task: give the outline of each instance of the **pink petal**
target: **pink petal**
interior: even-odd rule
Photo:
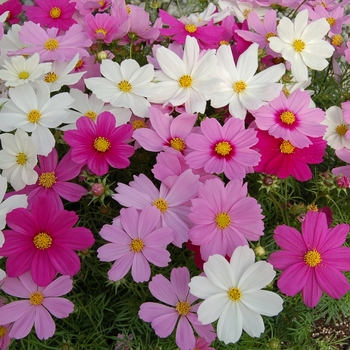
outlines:
[[[152,278],[152,280],[149,284],[149,288],[153,296],[159,300],[170,305],[174,306],[178,303],[178,299],[176,295],[170,282],[162,275],[158,274]]]
[[[154,230],[156,226],[160,219],[160,212],[155,206],[151,206],[143,209],[139,216],[138,227],[137,232],[138,230],[138,237],[144,240],[155,233],[151,231]],[[161,244],[160,241],[159,244]]]
[[[133,261],[133,257],[134,253],[130,252],[130,253],[124,255],[117,260],[115,262],[112,267],[108,272],[108,276],[109,280],[116,281],[118,281],[124,277],[129,271],[132,265]]]
[[[35,320],[36,309],[33,307],[29,307],[31,308],[28,308],[26,313],[19,318],[13,324],[11,329],[9,333],[10,338],[20,339],[25,337],[28,335],[32,328]],[[29,300],[28,303],[29,305]]]
[[[178,345],[181,350],[184,350],[193,349],[195,345],[196,340],[191,326],[186,317],[184,316],[180,316],[179,322],[177,326],[176,337],[176,341],[177,347]]]
[[[150,279],[151,271],[149,264],[147,260],[144,255],[140,252],[141,253],[135,253],[133,254],[134,256],[131,270],[132,276],[135,282],[139,283],[140,282],[144,282],[149,280]]]
[[[152,322],[154,319],[163,315],[172,314],[174,314],[178,315],[177,311],[172,307],[152,302],[146,302],[146,303],[141,304],[140,309],[138,314],[141,319],[146,322]]]
[[[6,324],[11,323],[27,315],[28,311],[31,307],[29,300],[18,300],[20,301],[15,301],[5,305],[0,308],[0,324],[2,325]]]
[[[80,270],[81,263],[79,258],[76,253],[71,250],[61,247],[51,246],[49,250],[50,259],[52,264],[57,271],[63,275],[68,275],[72,277],[74,275]]]
[[[179,316],[177,312],[173,308],[174,312],[173,313],[160,316],[154,319],[152,323],[152,327],[155,331],[155,332],[159,337],[164,338],[168,337],[173,331],[175,327],[177,320]]]
[[[316,275],[314,271],[310,271],[308,278],[307,277],[306,282],[302,289],[302,294],[305,305],[311,308],[315,307],[318,303],[322,295],[322,289],[321,289],[317,280]],[[294,281],[295,284],[298,281]],[[310,270],[313,268],[309,269]]]
[[[71,291],[73,286],[73,282],[71,278],[70,277],[65,275],[66,276],[61,276],[56,279],[45,288],[42,292],[45,298],[49,297],[53,297],[60,296],[66,294]]]
[[[60,298],[52,297],[54,298],[49,297],[51,298],[45,298],[43,301],[43,306],[53,315],[58,318],[64,318],[68,317],[70,313],[74,312],[74,304],[70,301],[64,298]]]
[[[36,289],[28,290],[18,278],[10,278],[8,277],[6,278],[0,282],[2,285],[1,284],[1,289],[6,293],[10,295],[15,296],[22,298],[28,298],[31,292],[35,290]],[[29,270],[27,273],[31,274],[30,273]]]
[[[37,285],[45,287],[51,283],[55,277],[58,271],[53,264],[49,254],[47,250],[45,251],[37,251],[32,262],[31,269],[33,280]]]
[[[139,213],[134,206],[129,208],[123,208],[120,212],[120,220],[123,227],[123,228],[129,236],[133,239],[137,238],[138,236],[138,231]]]
[[[281,292],[289,296],[293,296],[297,294],[301,289],[303,289],[306,284],[308,279],[312,278],[310,269],[303,261],[293,265],[286,269],[280,276],[277,282],[277,284]]]
[[[35,330],[38,338],[42,340],[43,339],[47,339],[53,336],[56,328],[55,323],[49,313],[43,306],[38,306],[40,307],[36,307],[35,324]]]
[[[185,267],[181,267],[183,268],[176,268],[172,269],[171,273],[170,278],[171,285],[179,301],[185,301],[187,300],[187,296],[189,292],[189,288],[188,284],[190,281],[190,274],[187,268]]]

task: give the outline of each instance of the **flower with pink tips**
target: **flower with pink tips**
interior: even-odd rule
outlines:
[[[159,191],[150,179],[143,174],[136,176],[134,174],[134,181],[129,182],[129,186],[119,182],[115,193],[112,197],[120,204],[127,207],[134,207],[140,211],[149,206],[155,206],[161,213],[157,227],[170,227],[174,232],[174,238],[172,242],[176,246],[181,247],[182,243],[188,241],[188,237],[189,227],[191,223],[187,216],[190,211],[189,201],[197,195],[198,181],[199,175],[194,175],[189,168],[181,174],[173,183],[171,188],[167,187],[164,183],[161,183]]]
[[[332,228],[328,228],[326,214],[321,212],[308,211],[302,224],[301,233],[294,228],[284,225],[278,226],[275,230],[274,238],[276,242],[282,249],[271,254],[269,260],[274,268],[283,271],[277,282],[277,284],[281,292],[289,296],[294,296],[301,291],[304,302],[308,307],[312,308],[316,306],[320,300],[323,292],[327,294],[332,298],[339,299],[350,290],[350,285],[346,277],[342,272],[346,271],[350,271],[350,248],[342,246],[346,240],[350,227],[348,224],[340,224]]]
[[[247,173],[253,172],[253,167],[259,163],[260,158],[260,154],[251,148],[257,143],[256,131],[252,129],[245,129],[243,120],[233,118],[229,118],[223,126],[215,119],[209,117],[202,121],[200,126],[201,134],[193,133],[188,136],[186,140],[188,146],[190,150],[185,159],[191,168],[196,169],[204,168],[205,172],[219,174],[224,173],[228,179],[243,179]]]
[[[115,168],[120,169],[128,167],[130,163],[129,158],[134,154],[134,148],[127,144],[132,135],[133,131],[132,126],[126,124],[116,127],[116,120],[112,113],[105,111],[98,116],[95,122],[89,118],[83,117],[79,118],[76,123],[77,130],[69,130],[65,132],[64,139],[72,148],[72,160],[77,163],[83,165],[87,164],[90,170],[99,176],[107,174],[109,169],[109,165]]]
[[[170,281],[160,274],[154,276],[149,284],[150,291],[154,297],[167,305],[151,302],[147,302],[142,304],[139,311],[139,317],[146,322],[151,322],[152,327],[157,335],[162,338],[168,337],[173,331],[177,322],[176,333],[176,343],[180,350],[192,350],[195,348],[196,340],[193,329],[202,337],[210,343],[214,340],[216,336],[212,325],[203,325],[198,320],[196,312],[198,308],[199,304],[191,305],[198,299],[189,293],[190,273],[186,267],[182,267],[172,269],[170,277]]]
[[[309,146],[312,142],[310,138],[324,137],[326,126],[321,124],[325,118],[325,112],[318,108],[309,108],[311,98],[306,91],[297,90],[287,98],[282,91],[279,97],[269,102],[269,104],[261,107],[256,110],[251,112],[255,118],[256,125],[259,129],[268,131],[268,133],[276,138],[282,138],[291,142],[296,147],[301,148]]]
[[[33,280],[30,271],[29,271],[16,278],[12,278],[6,277],[3,281],[2,289],[5,293],[24,299],[8,303],[0,308],[0,324],[13,323],[9,333],[9,337],[17,339],[21,339],[27,336],[30,332],[34,324],[36,335],[40,340],[49,338],[54,335],[56,328],[54,321],[51,314],[57,318],[66,318],[74,311],[74,304],[61,296],[71,291],[73,286],[73,282],[69,276],[60,276],[45,287],[38,286]]]
[[[203,260],[207,261],[209,257],[214,254],[226,255],[231,256],[237,246],[249,245],[247,239],[251,241],[257,241],[264,233],[264,227],[262,211],[261,207],[253,197],[247,197],[247,183],[242,186],[242,182],[238,180],[232,180],[226,186],[219,178],[207,180],[203,186],[198,187],[198,198],[192,199],[192,205],[189,217],[194,224],[189,233],[189,238],[194,245],[200,246],[201,256]]]
[[[24,5],[23,8],[27,17],[29,21],[40,24],[41,26],[50,28],[54,27],[58,28],[63,31],[68,30],[71,26],[77,22],[72,18],[75,12],[75,6],[74,2],[70,2],[66,0],[35,0],[34,5]]]
[[[113,225],[104,225],[99,234],[106,240],[110,242],[97,249],[98,257],[101,261],[115,261],[108,273],[109,280],[116,281],[121,279],[131,270],[132,277],[135,282],[144,282],[149,280],[151,273],[149,262],[157,266],[162,267],[167,266],[170,261],[170,254],[166,249],[167,245],[173,240],[173,230],[167,227],[156,228],[160,217],[160,211],[154,206],[146,208],[140,212],[135,207],[125,208],[120,211],[120,216],[113,221]]]
[[[30,270],[32,274],[34,282],[41,286],[46,286],[53,281],[57,273],[72,276],[76,274],[80,268],[80,261],[78,256],[73,250],[80,250],[90,248],[94,242],[94,238],[92,233],[89,229],[81,227],[73,227],[77,222],[79,218],[73,211],[57,210],[56,203],[49,197],[41,196],[35,198],[32,203],[32,211],[22,208],[18,208],[13,210],[7,214],[7,224],[10,229],[2,231],[5,237],[5,243],[0,249],[0,256],[7,257],[6,266],[6,272],[9,277],[17,277]]]

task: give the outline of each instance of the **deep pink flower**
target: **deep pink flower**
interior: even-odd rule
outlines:
[[[201,255],[203,260],[207,261],[210,255],[216,254],[232,256],[233,252],[237,246],[249,245],[247,239],[251,241],[257,241],[263,234],[264,226],[261,206],[257,202],[255,198],[247,197],[247,184],[242,185],[241,180],[232,180],[226,185],[218,178],[207,180],[204,184],[198,188],[198,198],[192,199],[192,203],[191,212],[188,216],[194,224],[189,233],[189,238],[194,245],[200,246]],[[249,212],[249,215],[244,214]]]
[[[312,144],[307,147],[301,148],[297,148],[290,142],[281,138],[276,138],[270,135],[268,132],[259,130],[258,135],[259,142],[255,146],[256,150],[260,152],[262,156],[259,165],[254,167],[255,171],[262,172],[272,175],[276,175],[282,179],[292,176],[299,181],[306,181],[312,178],[312,173],[308,165],[309,164],[317,164],[322,163],[327,143],[321,137],[317,138],[310,138]]]
[[[132,126],[127,124],[116,127],[115,116],[109,112],[101,112],[94,123],[90,118],[82,117],[76,121],[77,130],[69,130],[65,132],[64,139],[72,148],[72,159],[77,163],[83,165],[87,164],[91,171],[100,176],[108,173],[109,165],[115,168],[120,169],[128,167],[130,163],[129,157],[133,155],[134,151],[133,147],[127,144],[132,135],[133,131]]]
[[[190,167],[195,169],[204,168],[205,172],[219,174],[224,173],[228,179],[243,179],[247,173],[253,172],[253,166],[259,164],[260,154],[251,148],[257,143],[256,131],[252,129],[245,129],[244,125],[244,121],[234,118],[229,118],[223,127],[215,118],[207,118],[201,122],[200,129],[202,134],[191,133],[186,140],[188,146],[192,151],[184,158]]]
[[[8,22],[12,25],[20,22],[20,20],[19,16],[22,12],[23,11],[21,2],[18,0],[10,0],[3,2],[0,6],[0,15],[7,11],[9,11],[8,18],[5,20]]]
[[[333,298],[339,299],[350,290],[350,283],[341,271],[350,271],[350,248],[346,247],[342,247],[347,237],[350,227],[348,224],[340,224],[332,228],[328,228],[326,214],[321,212],[308,211],[302,225],[302,230],[301,234],[295,228],[284,225],[278,226],[275,230],[274,238],[282,250],[275,252],[270,255],[269,261],[275,269],[283,270],[278,280],[277,284],[281,292],[289,296],[294,296],[301,290],[304,302],[307,306],[311,308],[317,305],[323,293],[324,292]]]
[[[59,297],[71,291],[73,284],[69,276],[62,276],[58,278],[45,287],[39,287],[33,280],[30,271],[16,278],[12,278],[6,277],[3,281],[2,290],[8,294],[25,299],[12,302],[0,308],[0,324],[2,324],[14,322],[10,330],[9,334],[11,338],[20,339],[25,337],[29,334],[34,324],[36,334],[39,339],[47,339],[53,336],[56,328],[55,323],[50,314],[58,318],[67,318],[74,309],[74,304],[69,300]]]
[[[325,112],[318,108],[310,108],[310,95],[305,91],[297,90],[287,98],[282,91],[279,97],[269,102],[265,105],[256,110],[251,112],[256,119],[255,121],[258,128],[262,130],[267,130],[269,134],[277,138],[282,138],[290,142],[296,147],[301,148],[309,146],[312,142],[311,138],[322,137],[325,133],[326,129],[325,125],[320,124],[325,118]]]
[[[58,210],[64,209],[61,197],[71,202],[77,202],[85,194],[87,194],[87,190],[82,186],[68,181],[79,175],[82,165],[73,162],[71,158],[71,150],[66,154],[58,164],[58,155],[56,150],[54,147],[47,157],[42,156],[38,156],[40,167],[36,166],[34,170],[38,173],[38,179],[35,185],[26,186],[23,190],[12,192],[10,194],[28,194],[28,204],[27,209],[31,209],[31,205],[34,199],[38,196],[43,195],[51,198],[56,205]]]
[[[157,335],[162,338],[168,337],[173,331],[177,322],[176,337],[176,344],[182,350],[193,350],[196,342],[192,327],[202,337],[210,343],[216,338],[212,325],[203,325],[198,320],[197,311],[199,304],[191,305],[198,299],[189,292],[190,273],[186,267],[172,269],[170,277],[170,281],[160,274],[154,276],[149,284],[149,288],[153,296],[163,302],[171,306],[151,302],[147,302],[142,304],[139,311],[139,317],[146,322],[151,322],[152,327]]]
[[[68,30],[74,23],[78,23],[72,18],[75,11],[75,4],[70,2],[67,0],[35,0],[34,5],[23,5],[27,18],[34,23],[38,23],[42,26],[50,28],[54,27],[58,28],[63,31]]]
[[[5,242],[2,248],[0,248],[0,256],[7,257],[6,266],[6,272],[9,277],[17,277],[30,270],[32,274],[34,282],[41,286],[46,286],[53,281],[57,273],[72,276],[76,274],[80,268],[80,261],[78,255],[73,251],[85,249],[91,247],[94,242],[93,234],[87,228],[79,227],[72,228],[77,222],[79,218],[73,211],[57,210],[56,203],[50,198],[43,196],[35,198],[32,203],[32,211],[22,208],[18,208],[13,210],[7,214],[7,224],[10,229],[3,231],[5,238]]]
[[[114,220],[112,225],[104,225],[99,234],[106,240],[110,242],[101,247],[97,250],[98,254],[98,258],[102,261],[115,261],[108,273],[108,278],[113,281],[117,281],[121,279],[131,270],[132,277],[135,282],[144,282],[149,280],[151,273],[149,262],[157,266],[162,267],[167,266],[170,261],[170,254],[166,249],[167,245],[171,243],[173,239],[173,233],[172,229],[165,227],[156,229],[159,220],[160,212],[157,208],[153,207],[147,207],[139,213],[134,207],[127,208],[120,211],[120,217]]]

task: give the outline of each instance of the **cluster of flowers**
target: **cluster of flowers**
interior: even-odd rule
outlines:
[[[66,202],[77,202],[89,192],[75,180],[85,171],[103,178],[112,169],[126,169],[130,164],[130,158],[139,148],[158,153],[152,172],[160,187],[144,174],[137,175],[129,184],[118,183],[111,197],[123,207],[111,224],[103,226],[98,234],[109,243],[97,248],[99,260],[114,263],[108,274],[110,281],[118,281],[130,273],[135,283],[148,282],[151,278],[150,264],[164,268],[170,261],[169,244],[196,251],[195,260],[205,274],[192,277],[186,267],[174,267],[169,280],[161,275],[152,276],[149,288],[152,295],[167,305],[148,301],[140,306],[139,317],[152,325],[158,337],[168,337],[176,327],[176,344],[181,350],[208,349],[216,337],[212,323],[217,320],[217,337],[226,343],[239,341],[243,330],[254,338],[265,331],[261,315],[274,316],[281,312],[283,300],[276,292],[260,290],[272,282],[276,273],[273,268],[282,271],[277,283],[280,292],[290,297],[300,292],[306,305],[314,308],[324,292],[333,298],[340,298],[350,290],[350,285],[342,272],[350,270],[350,249],[343,246],[350,226],[342,223],[330,229],[325,212],[308,211],[302,224],[302,232],[283,224],[276,228],[274,238],[281,250],[271,253],[269,260],[256,262],[249,241],[257,242],[264,232],[262,208],[255,198],[249,196],[247,183],[242,182],[248,173],[258,172],[305,182],[313,177],[309,165],[322,163],[327,143],[341,160],[350,163],[350,100],[324,111],[314,105],[308,90],[310,70],[321,71],[332,64],[336,80],[341,76],[341,60],[350,62],[350,41],[344,42],[341,29],[350,19],[343,11],[348,2],[283,0],[278,5],[294,10],[295,18],[290,19],[271,7],[272,1],[240,1],[220,0],[218,7],[211,4],[202,12],[177,19],[161,9],[153,25],[146,10],[123,1],[35,0],[34,6],[21,5],[18,0],[9,0],[0,5],[1,23],[8,25],[0,40],[2,92],[0,118],[1,141],[0,162],[0,199],[5,199],[0,207],[0,256],[6,257],[6,272],[1,272],[1,290],[9,295],[24,299],[0,306],[0,349],[6,349],[11,338],[19,339],[27,336],[34,325],[38,339],[47,339],[55,333],[55,324],[50,314],[58,318],[68,317],[75,305],[61,296],[72,290],[72,279],[80,269],[80,259],[75,251],[90,248],[95,242],[94,236],[88,228],[74,226],[78,220],[77,213],[63,209]],[[151,47],[145,64],[132,58],[141,47]],[[92,192],[97,196],[106,196],[104,183],[102,179]],[[350,176],[350,166],[332,169],[340,177]],[[130,58],[118,59],[118,49],[129,47]],[[19,14],[28,19],[19,26]],[[69,150],[63,155],[57,151],[64,146]],[[8,182],[14,190],[6,193]]]

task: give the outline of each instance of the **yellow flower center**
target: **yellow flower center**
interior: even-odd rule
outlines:
[[[102,8],[105,4],[105,1],[103,0],[99,1],[97,1]]]
[[[157,209],[159,209],[162,213],[166,211],[168,208],[168,204],[163,198],[160,198],[156,199],[153,203],[153,205],[157,207]]]
[[[103,153],[110,149],[111,145],[111,143],[106,138],[102,137],[97,137],[94,141],[94,148],[98,151]]]
[[[289,124],[289,125],[294,123],[295,121],[295,116],[293,112],[289,111],[284,111],[286,112],[283,112],[280,116],[281,121],[284,123]]]
[[[197,31],[197,26],[194,24],[186,24],[185,26],[185,30],[190,33],[193,33]]]
[[[16,161],[19,165],[24,165],[27,161],[27,156],[23,153],[18,153]]]
[[[43,232],[38,234],[34,237],[33,242],[36,248],[42,250],[48,249],[52,244],[52,238],[47,233]]]
[[[332,45],[336,46],[340,46],[343,42],[343,39],[341,35],[340,34],[336,34],[332,36],[331,41]]]
[[[219,42],[219,44],[220,46],[225,45],[229,45],[229,42],[225,40],[223,40]]]
[[[334,17],[330,17],[326,18],[326,19],[330,26],[333,26],[335,24],[336,20]]]
[[[227,212],[221,212],[216,215],[215,220],[216,224],[219,229],[226,229],[231,223],[231,219]]]
[[[90,110],[86,112],[84,116],[88,117],[89,118],[94,121],[95,121],[97,117],[97,113],[93,112],[95,111]]]
[[[31,293],[30,298],[30,300],[29,298],[31,304],[37,306],[37,305],[41,305],[44,298],[43,294],[41,292],[37,291],[38,292]]]
[[[0,339],[4,337],[6,335],[7,331],[7,330],[4,326],[0,326]]]
[[[27,115],[29,122],[33,123],[37,123],[40,120],[41,114],[39,110],[33,109],[35,110],[31,110]]]
[[[172,148],[181,152],[185,149],[185,141],[183,139],[177,138],[173,138],[170,142],[170,144]]]
[[[343,136],[347,133],[348,129],[347,125],[343,124],[340,125],[339,124],[336,128],[336,132],[341,136]]]
[[[61,9],[57,7],[53,7],[50,11],[50,17],[53,18],[59,18],[61,15]]]
[[[83,61],[84,60],[80,59],[75,66],[76,69],[81,67],[83,65]]]
[[[235,92],[240,93],[244,91],[247,87],[247,84],[242,80],[235,82],[233,87],[235,91]]]
[[[251,9],[245,9],[243,13],[244,18],[247,19],[249,14],[254,10]]]
[[[314,267],[318,265],[322,262],[322,259],[320,253],[315,249],[314,249],[305,253],[304,258],[305,263],[309,266],[312,267]]]
[[[305,43],[301,40],[300,39],[296,39],[293,43],[293,47],[297,52],[301,52],[303,51],[305,47]]]
[[[237,302],[235,301],[239,301],[241,299],[242,295],[241,291],[237,288],[236,287],[232,288],[228,291],[228,295],[231,300]]]
[[[42,186],[46,188],[50,188],[56,183],[56,179],[55,172],[53,171],[51,172],[45,172],[40,175],[39,180],[39,185]]]
[[[132,90],[132,86],[128,81],[124,80],[120,82],[119,81],[118,85],[117,85],[120,90],[124,92],[130,92]]]
[[[147,128],[147,126],[144,120],[135,120],[132,122],[132,126],[134,131],[141,128]]]
[[[50,39],[49,39],[45,42],[44,46],[46,50],[52,51],[56,49],[59,45],[59,43],[56,39],[52,38]]]
[[[181,301],[177,303],[175,308],[179,314],[179,315],[183,316],[187,315],[190,311],[190,307],[191,307],[189,302],[185,301]]]
[[[46,74],[44,80],[45,82],[50,83],[55,82],[58,78],[58,77],[54,72],[50,72]]]
[[[220,141],[222,142],[217,143],[215,147],[215,151],[218,155],[225,156],[229,155],[232,150],[232,148],[229,142],[225,141]]]
[[[265,37],[268,42],[269,40],[269,38],[278,36],[274,33],[272,32],[270,32],[266,34]]]
[[[134,252],[141,252],[144,246],[144,242],[141,239],[137,238],[135,239],[133,239],[130,245],[131,250]]]
[[[96,35],[97,34],[102,33],[105,37],[107,33],[107,31],[103,28],[101,27],[95,30]]]
[[[310,211],[318,212],[318,208],[316,204],[311,204],[307,206],[307,210]]]
[[[30,75],[28,72],[24,71],[23,71],[19,73],[18,76],[19,79],[23,79],[23,80],[27,79]]]
[[[280,148],[281,153],[288,154],[292,154],[294,151],[295,147],[287,140],[283,140],[283,141],[280,146],[279,148]]]
[[[178,82],[179,82],[180,87],[184,88],[188,88],[192,86],[193,80],[191,76],[189,75],[184,75],[182,76],[181,76]]]
[[[290,93],[290,92],[285,86],[284,88],[283,86],[282,91],[285,95],[287,97],[289,97]]]
[[[131,9],[127,4],[126,9],[128,14],[130,15],[131,13]]]

